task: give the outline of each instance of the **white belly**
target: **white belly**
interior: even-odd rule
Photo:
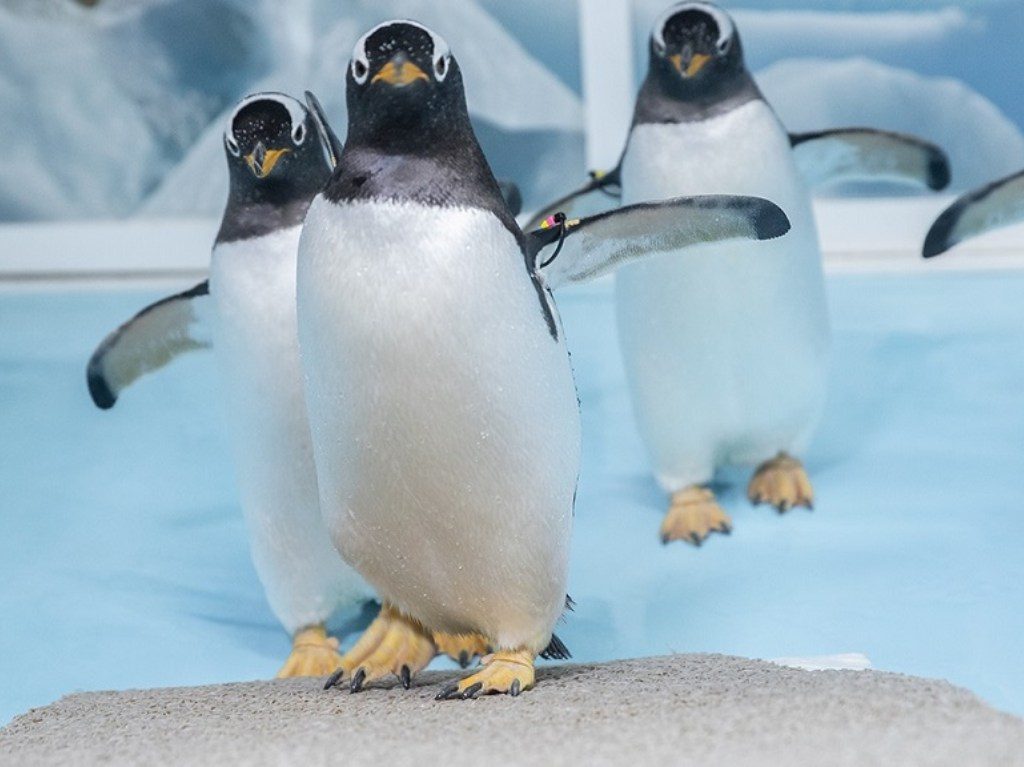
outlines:
[[[433,629],[482,632],[500,647],[543,646],[563,608],[573,498],[579,463],[579,416],[566,347],[552,338],[514,238],[487,212],[469,209],[439,209],[404,203],[330,203],[318,197],[309,210],[300,248],[298,278],[299,330],[323,510],[340,551],[386,599]]]
[[[793,224],[786,237],[766,242],[737,241],[697,247],[681,255],[655,258],[620,270],[616,282],[618,326],[638,423],[662,486],[671,491],[710,479],[716,465],[758,463],[781,449],[799,452],[816,423],[823,403],[828,347],[828,319],[817,236],[807,192],[794,164],[787,137],[768,107],[758,100],[705,123],[640,126],[633,131],[623,164],[624,203],[695,194],[744,194],[762,196],[782,206]]]
[[[266,236],[216,247],[211,265],[210,288],[216,311],[213,340],[220,369],[242,506],[249,531],[252,556],[272,609],[289,631],[326,620],[339,606],[372,594],[363,581],[337,554],[320,514],[316,479],[298,356],[295,302],[295,269],[300,226]]]

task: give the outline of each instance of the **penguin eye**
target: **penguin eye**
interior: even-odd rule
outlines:
[[[446,78],[449,68],[449,58],[447,55],[443,55],[436,59],[434,65],[435,75],[438,82],[442,81]]]
[[[727,38],[717,43],[717,49],[719,53],[723,55],[729,51],[732,42],[731,38]]]
[[[292,132],[293,143],[297,146],[302,145],[306,136],[305,126],[301,123],[295,127]]]
[[[225,135],[225,144],[228,150],[233,156],[238,157],[240,156],[240,148],[236,140],[230,135]]]
[[[367,63],[359,58],[352,61],[352,72],[354,80],[361,85],[365,83],[369,74],[369,68]]]

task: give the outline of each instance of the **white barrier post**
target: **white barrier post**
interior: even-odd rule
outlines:
[[[618,162],[630,125],[635,94],[632,7],[632,0],[578,0],[581,43],[581,68],[585,119],[586,157],[589,168],[593,170],[608,170]]]

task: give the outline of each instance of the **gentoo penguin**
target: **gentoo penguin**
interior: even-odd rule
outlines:
[[[340,552],[382,596],[382,613],[348,654],[328,687],[348,678],[350,691],[391,673],[406,684],[432,655],[431,632],[482,634],[494,649],[479,671],[440,691],[440,698],[521,692],[534,684],[534,657],[552,644],[552,630],[565,605],[567,557],[580,450],[577,393],[550,289],[603,273],[624,261],[710,239],[775,237],[789,229],[783,211],[765,200],[732,197],[687,199],[631,207],[592,219],[569,220],[557,215],[532,235],[522,233],[501,194],[470,125],[459,66],[442,37],[413,21],[391,21],[371,29],[357,42],[347,75],[348,133],[331,181],[309,208],[300,242],[297,290],[299,338],[323,515]]]
[[[293,650],[277,676],[328,675],[339,666],[338,640],[327,636],[324,622],[339,608],[374,596],[358,574],[341,560],[331,542],[319,512],[317,485],[299,365],[295,309],[295,268],[300,228],[310,201],[324,186],[331,173],[315,129],[303,104],[280,93],[259,93],[242,100],[230,116],[223,137],[230,178],[230,193],[213,250],[209,282],[149,307],[106,339],[90,361],[88,382],[97,406],[111,408],[119,392],[144,372],[161,366],[179,352],[209,344],[211,339],[200,335],[208,324],[222,376],[238,482],[254,563],[274,613],[293,637]],[[201,322],[204,302],[209,302],[207,323]]]
[[[765,243],[727,242],[704,245],[678,257],[663,257],[629,265],[616,275],[616,303],[619,334],[636,417],[660,484],[672,499],[661,529],[662,541],[683,540],[699,545],[711,532],[729,533],[732,524],[708,485],[718,467],[733,464],[757,466],[747,492],[752,503],[769,503],[781,512],[796,506],[811,507],[813,495],[809,479],[798,458],[818,421],[824,400],[829,332],[822,268],[807,184],[860,176],[907,179],[938,188],[948,183],[948,164],[940,149],[912,137],[857,128],[788,136],[745,67],[739,35],[729,15],[709,2],[683,2],[672,7],[656,21],[650,40],[650,66],[638,98],[631,131],[619,166],[546,208],[582,208],[601,191],[619,196],[625,204],[700,192],[757,195],[776,201],[789,215],[793,231],[784,239]]]
[[[962,195],[940,214],[929,229],[923,248],[923,257],[929,258],[942,254],[961,242],[989,231],[1024,221],[1024,171],[1020,171]]]
[[[103,341],[90,362],[87,381],[95,403],[104,410],[113,406],[119,393],[145,372],[158,369],[182,352],[214,345],[222,373],[242,503],[247,522],[253,559],[273,611],[293,636],[293,651],[277,676],[327,675],[339,668],[338,641],[326,635],[325,622],[338,609],[373,597],[365,582],[338,557],[319,515],[316,480],[299,366],[294,298],[296,259],[300,227],[312,197],[324,187],[341,147],[322,145],[307,108],[285,94],[261,93],[244,98],[231,113],[223,137],[230,178],[229,198],[213,250],[210,281],[149,306]],[[479,636],[435,636],[437,647],[464,666],[488,649]],[[502,182],[502,193],[514,208],[522,198],[512,182]]]

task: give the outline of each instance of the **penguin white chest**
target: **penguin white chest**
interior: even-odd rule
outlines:
[[[330,542],[320,514],[316,478],[302,383],[296,323],[295,278],[299,225],[261,236],[219,245],[214,249],[210,275],[210,291],[215,305],[214,348],[221,372],[239,489],[247,523],[253,560],[273,609],[289,631],[325,621],[339,604],[370,596],[366,585],[340,558]]]
[[[716,466],[729,463],[756,463],[782,449],[799,450],[816,422],[824,397],[828,324],[817,236],[807,193],[792,156],[788,138],[767,104],[755,100],[723,115],[702,122],[638,125],[632,132],[622,166],[624,203],[692,194],[742,194],[762,196],[783,207],[793,226],[787,236],[768,242],[730,242],[711,244],[623,268],[617,276],[616,290],[619,331],[638,422],[663,487],[673,492],[691,483],[709,480]]]
[[[323,512],[340,551],[389,601],[435,630],[482,632],[500,643],[545,643],[564,601],[568,542],[579,455],[578,407],[566,349],[551,334],[541,301],[514,236],[488,211],[393,202],[331,203],[319,196],[310,208],[300,246],[298,277],[299,332]]]

